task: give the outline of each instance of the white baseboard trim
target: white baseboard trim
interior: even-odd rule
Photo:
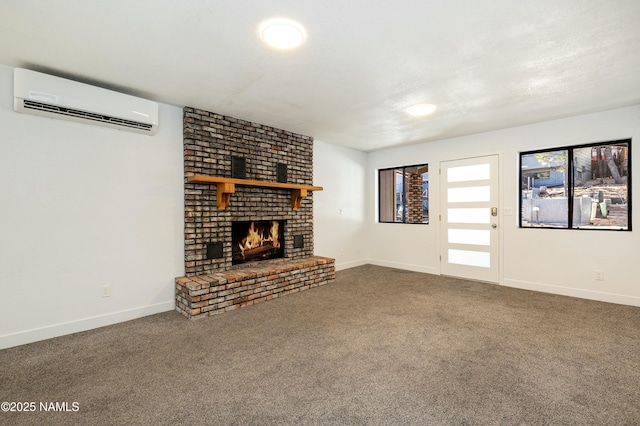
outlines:
[[[361,259],[361,260],[346,262],[340,263],[336,263],[335,266],[336,271],[338,271],[352,268],[365,265],[369,263],[367,259]]]
[[[367,263],[374,265],[387,267],[406,270],[417,272],[433,274],[439,275],[439,270],[435,267],[430,267],[419,265],[410,264],[395,262],[386,261],[377,259],[367,259]]]
[[[93,329],[114,324],[139,318],[163,312],[170,311],[175,309],[175,301],[171,301],[102,315],[43,327],[0,336],[0,349],[3,349],[61,336]]]
[[[566,287],[547,284],[524,281],[505,278],[503,282],[504,286],[547,293],[598,301],[640,307],[640,297],[629,296],[612,293],[601,292],[589,290]]]
[[[610,303],[640,307],[640,297],[630,296],[611,293],[552,285],[505,278],[501,285],[521,289],[566,296]],[[363,259],[363,260],[348,263],[349,267],[353,267],[368,264],[412,271],[417,272],[439,275],[440,271],[435,267],[427,267],[419,265],[401,263],[375,259]],[[338,270],[338,265],[335,269]],[[341,268],[346,270],[346,267]]]
[[[97,328],[176,309],[174,300],[148,306],[136,308],[49,326],[14,333],[0,336],[0,349],[6,349],[12,347]],[[502,284],[509,287],[605,302],[640,307],[640,297],[628,296],[611,293],[565,287],[505,278]],[[432,274],[439,274],[438,268],[372,259],[363,259],[361,260],[336,264],[336,271],[351,268],[368,264]]]

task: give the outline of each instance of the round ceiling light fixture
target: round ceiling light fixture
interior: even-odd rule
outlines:
[[[431,104],[417,104],[408,108],[407,111],[410,115],[417,116],[425,116],[430,114],[434,112],[436,108],[436,106]]]
[[[259,30],[260,37],[268,44],[273,47],[280,49],[291,49],[300,46],[304,41],[306,37],[306,33],[303,27],[295,21],[283,18],[278,18],[265,21],[260,25]]]

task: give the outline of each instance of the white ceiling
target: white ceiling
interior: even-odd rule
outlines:
[[[448,138],[640,103],[640,0],[316,0],[1,0],[0,5],[0,63],[52,73],[174,105],[191,106],[308,135],[322,141],[366,151]],[[286,17],[296,20],[308,30],[306,44],[294,51],[275,51],[267,48],[257,36],[257,27],[265,18]],[[409,105],[425,102],[438,105],[435,113],[425,118],[412,118],[404,112]]]

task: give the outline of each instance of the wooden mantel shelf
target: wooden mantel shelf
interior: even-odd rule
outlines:
[[[308,191],[321,191],[324,187],[317,186],[287,183],[259,181],[253,180],[230,178],[200,175],[196,175],[187,177],[187,182],[192,183],[213,184],[217,184],[216,201],[217,206],[220,210],[224,210],[229,204],[231,195],[235,192],[236,185],[257,187],[287,189],[291,189],[291,195],[292,209],[297,211],[300,207],[303,199],[307,194]]]

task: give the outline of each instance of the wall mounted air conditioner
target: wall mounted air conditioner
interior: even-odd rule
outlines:
[[[104,126],[151,135],[156,133],[158,122],[158,104],[151,101],[78,82],[49,75],[29,70],[16,68],[14,72],[14,110],[18,112],[75,121]]]

